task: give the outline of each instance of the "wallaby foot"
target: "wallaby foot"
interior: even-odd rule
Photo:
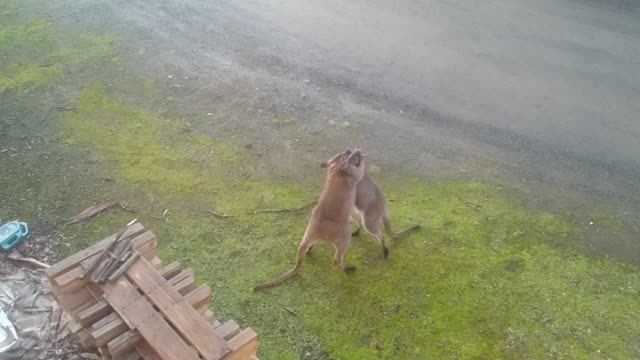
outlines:
[[[347,273],[351,273],[355,271],[356,269],[356,267],[354,266],[348,265],[343,262],[339,261],[341,260],[336,259],[335,262],[343,271]]]
[[[346,265],[348,266],[344,266],[343,271],[344,269],[344,272],[348,274],[351,273],[355,272],[356,269],[358,269],[354,266],[350,266]]]
[[[349,245],[349,237],[342,242],[336,245],[336,252],[334,260],[337,265],[346,273],[350,273],[356,270],[356,267],[345,264],[344,259],[347,249]]]

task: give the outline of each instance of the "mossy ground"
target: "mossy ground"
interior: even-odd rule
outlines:
[[[637,295],[640,288],[640,279],[633,267],[606,260],[594,260],[582,255],[576,245],[577,228],[551,214],[531,211],[501,196],[499,189],[491,185],[460,181],[385,183],[397,228],[419,222],[425,229],[393,245],[391,258],[384,262],[377,242],[366,236],[354,239],[347,261],[360,268],[354,275],[345,275],[332,264],[332,251],[328,246],[320,247],[308,261],[299,277],[273,290],[252,295],[250,288],[258,282],[278,275],[290,266],[305,224],[306,214],[251,214],[257,208],[296,207],[312,199],[319,190],[296,183],[274,183],[264,179],[242,178],[241,172],[251,173],[251,155],[232,145],[178,131],[183,121],[154,118],[149,112],[115,100],[99,84],[91,84],[80,94],[77,112],[69,113],[63,124],[67,139],[96,151],[123,178],[168,205],[168,220],[154,226],[162,240],[160,254],[165,259],[177,259],[194,268],[200,280],[213,284],[217,294],[215,308],[259,330],[264,358],[298,357],[310,338],[321,343],[309,346],[310,353],[324,351],[336,358],[535,358],[551,356],[574,358],[596,357],[603,353],[613,358],[637,355],[632,339],[640,333]],[[194,209],[212,208],[236,217],[220,220]],[[298,313],[293,316],[285,307]]]
[[[282,178],[254,175],[255,154],[222,135],[214,139],[200,135],[185,119],[160,117],[163,104],[150,85],[100,81],[104,59],[115,59],[112,36],[88,37],[97,41],[77,40],[91,56],[79,60],[66,55],[52,56],[50,69],[88,68],[84,78],[68,80],[81,85],[71,98],[72,111],[52,114],[44,124],[41,111],[29,104],[38,101],[39,91],[65,80],[65,70],[52,77],[39,74],[28,81],[5,81],[3,119],[0,152],[0,184],[3,194],[0,216],[3,220],[16,216],[57,233],[59,253],[69,254],[115,231],[134,216],[157,234],[160,240],[159,256],[166,261],[178,260],[195,271],[198,281],[210,284],[216,295],[211,307],[221,319],[231,318],[258,331],[262,359],[331,358],[354,359],[524,359],[528,358],[603,359],[627,359],[640,357],[637,340],[640,335],[640,278],[636,267],[611,260],[588,258],[576,244],[581,229],[560,216],[528,209],[494,185],[458,180],[430,182],[417,179],[389,180],[377,166],[374,174],[389,199],[395,229],[421,223],[424,229],[392,244],[390,258],[385,261],[376,240],[366,235],[354,238],[346,261],[359,269],[352,275],[343,274],[332,262],[333,250],[327,245],[319,246],[305,264],[299,276],[276,288],[252,294],[251,286],[285,272],[291,265],[309,212],[252,214],[257,209],[301,206],[318,197],[322,173],[317,164],[299,164],[303,167],[317,168],[316,179]],[[114,208],[76,226],[56,225],[63,218],[106,198],[125,202],[136,214]],[[11,41],[39,43],[42,34],[28,26],[12,26]],[[71,44],[64,52],[59,44],[50,42],[45,53],[66,54],[83,47]],[[209,209],[234,216],[220,220],[205,211]],[[20,59],[23,66],[35,66],[40,60]]]

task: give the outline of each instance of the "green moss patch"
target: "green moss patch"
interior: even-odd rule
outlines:
[[[108,95],[101,83],[93,83],[80,93],[77,111],[68,113],[63,126],[69,143],[88,144],[95,148],[99,154],[112,163],[122,177],[141,186],[143,191],[179,202],[187,200],[228,213],[244,212],[262,206],[275,207],[295,203],[303,204],[310,196],[306,191],[308,187],[296,184],[287,184],[250,178],[250,170],[256,161],[243,149],[184,131],[184,121],[177,119],[164,119],[156,117],[141,108],[121,102]]]
[[[113,50],[116,38],[111,35],[100,36],[93,34],[81,34],[73,37],[57,38],[58,33],[45,20],[37,18],[25,20],[13,1],[1,1],[0,6],[0,59],[0,93],[12,90],[31,86],[36,87],[46,85],[61,78],[64,70],[73,72],[75,76],[79,76],[79,71],[89,69],[101,69],[107,63],[117,60]]]
[[[50,39],[48,33],[48,25],[42,20],[34,20],[25,24],[16,26],[6,25],[0,25],[0,56],[3,60],[0,64],[0,93],[26,85],[48,83],[56,79],[61,75],[62,67],[58,64],[54,64],[50,56],[51,48]]]

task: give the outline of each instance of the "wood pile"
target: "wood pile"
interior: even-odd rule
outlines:
[[[138,223],[127,225],[124,230],[101,241],[48,268],[46,272],[56,299],[71,318],[70,328],[85,348],[97,348],[104,359],[148,360],[152,359],[175,360],[179,359],[232,360],[256,359],[257,335],[251,328],[241,329],[233,319],[220,324],[209,309],[211,291],[207,285],[196,286],[192,269],[182,269],[178,262],[163,264],[156,255],[157,237]]]

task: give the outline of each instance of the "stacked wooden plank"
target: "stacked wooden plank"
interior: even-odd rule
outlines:
[[[242,330],[233,320],[220,324],[209,309],[211,292],[207,285],[196,286],[193,272],[189,269],[182,269],[179,263],[175,262],[164,265],[155,255],[156,236],[139,224],[132,224],[123,232],[111,236],[67,258],[47,269],[47,274],[57,301],[72,316],[70,327],[83,345],[88,348],[98,348],[104,359],[161,359],[168,360],[181,359],[231,360],[256,359],[257,339],[256,333],[250,328]],[[116,237],[127,244],[134,257],[119,275],[100,282],[91,281],[87,275],[108,247],[112,246]]]

